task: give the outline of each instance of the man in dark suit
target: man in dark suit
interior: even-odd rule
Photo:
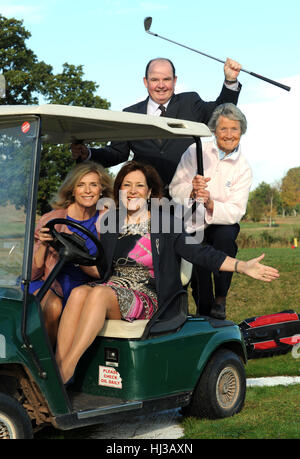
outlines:
[[[214,102],[204,102],[196,92],[190,92],[175,94],[175,87],[177,79],[174,66],[170,60],[163,58],[158,58],[150,61],[146,68],[144,83],[148,91],[148,97],[143,101],[124,109],[124,111],[145,114],[188,120],[207,124],[213,111],[218,105],[228,102],[237,104],[239,94],[241,87],[237,80],[241,68],[240,64],[230,59],[226,60],[224,67],[225,81],[219,96]],[[156,168],[162,179],[164,186],[167,188],[172,179],[182,155],[194,140],[190,139],[178,139],[146,140],[121,142],[113,141],[110,145],[103,148],[88,148],[81,144],[71,144],[72,157],[78,161],[89,159],[99,162],[105,167],[111,167],[127,161],[131,150],[134,155],[134,160],[150,164]]]

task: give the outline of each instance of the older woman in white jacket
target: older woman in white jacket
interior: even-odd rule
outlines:
[[[247,122],[245,116],[235,105],[229,103],[218,106],[213,114],[209,123],[209,127],[214,134],[213,140],[203,143],[203,162],[204,176],[197,175],[196,144],[191,145],[182,157],[170,186],[169,191],[173,199],[185,205],[189,199],[201,201],[197,210],[197,222],[203,221],[204,241],[232,257],[236,256],[237,250],[236,239],[240,229],[239,222],[245,213],[252,180],[252,173],[249,165],[241,152],[240,139],[247,129]],[[214,278],[215,293],[213,295],[213,289],[211,273],[201,268],[194,267],[191,284],[198,314],[209,315],[222,319],[226,317],[225,311],[226,297],[231,283],[232,273],[222,273]],[[201,230],[198,223],[197,230]]]

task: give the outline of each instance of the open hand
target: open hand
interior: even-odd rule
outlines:
[[[262,255],[256,258],[250,260],[244,263],[241,267],[241,272],[253,278],[266,282],[270,282],[274,280],[279,278],[279,273],[277,269],[261,264],[260,261],[265,257],[264,253]]]

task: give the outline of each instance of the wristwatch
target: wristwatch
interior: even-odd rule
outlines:
[[[235,80],[227,80],[225,77],[225,83],[229,85],[237,83],[238,80],[237,79]]]

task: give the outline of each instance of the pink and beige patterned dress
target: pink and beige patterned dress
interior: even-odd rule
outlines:
[[[152,256],[150,234],[150,220],[139,224],[132,224],[124,226],[119,236],[113,261],[113,272],[108,282],[103,284],[111,287],[117,296],[122,318],[128,321],[132,321],[136,319],[149,319],[157,309],[157,297],[155,285]],[[88,285],[96,286],[98,282],[94,282]]]

